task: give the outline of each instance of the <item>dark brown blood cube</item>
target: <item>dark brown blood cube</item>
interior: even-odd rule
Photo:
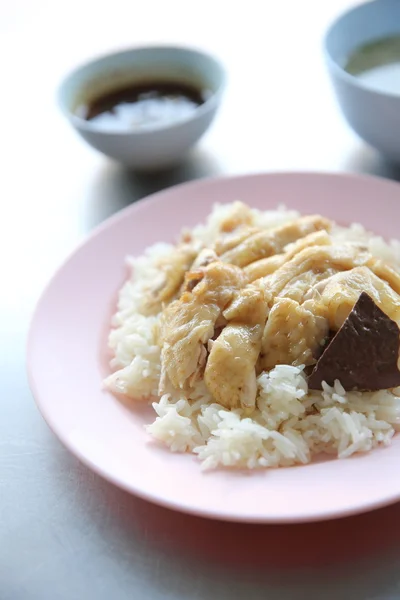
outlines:
[[[345,322],[327,346],[316,364],[308,380],[309,389],[321,389],[323,380],[331,386],[337,378],[341,383],[345,390],[372,391],[400,386],[400,372],[397,365],[399,356],[400,332],[398,325],[387,316],[374,302],[367,293],[363,292]]]

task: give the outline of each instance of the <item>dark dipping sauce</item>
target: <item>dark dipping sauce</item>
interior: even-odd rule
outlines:
[[[206,101],[210,94],[209,90],[202,90],[184,83],[171,81],[156,81],[145,83],[134,83],[127,86],[118,88],[96,98],[89,102],[78,107],[76,115],[97,125],[99,129],[111,131],[128,131],[144,129],[176,123],[192,115],[195,110]]]

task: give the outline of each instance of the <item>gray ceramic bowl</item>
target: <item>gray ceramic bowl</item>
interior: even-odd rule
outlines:
[[[165,46],[167,47],[148,47],[132,49],[104,56],[77,69],[68,76],[60,86],[58,98],[62,111],[76,131],[93,147],[113,159],[130,167],[143,170],[160,169],[176,164],[202,136],[212,122],[220,103],[225,81],[225,73],[223,67],[214,57],[192,49]],[[203,87],[211,92],[210,97],[189,116],[182,120],[166,125],[157,125],[150,129],[126,131],[104,131],[93,123],[77,116],[75,112],[78,105],[88,96],[93,97],[117,86],[145,79],[157,80],[175,79]]]
[[[358,6],[339,17],[331,26],[326,35],[324,43],[328,68],[339,104],[347,121],[357,134],[372,146],[394,161],[400,163],[400,95],[376,91],[344,70],[347,59],[353,51],[367,43],[385,37],[400,35],[400,0],[375,0]]]

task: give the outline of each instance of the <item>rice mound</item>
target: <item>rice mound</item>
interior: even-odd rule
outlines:
[[[333,387],[324,384],[322,392],[308,390],[307,381],[302,367],[279,365],[268,372],[263,372],[257,379],[257,408],[249,418],[241,409],[229,410],[214,402],[203,381],[198,382],[187,398],[180,391],[164,395],[152,404],[156,414],[155,421],[146,427],[149,434],[175,452],[192,452],[199,457],[203,469],[211,469],[220,466],[252,469],[310,463],[313,456],[323,453],[345,458],[357,452],[366,452],[379,445],[389,445],[393,436],[400,428],[400,389],[371,392],[346,392],[337,380]],[[104,382],[108,389],[135,399],[156,399],[161,370],[161,351],[155,340],[158,316],[144,316],[140,311],[144,290],[156,282],[160,275],[157,262],[161,256],[165,257],[175,247],[170,244],[158,243],[147,249],[142,257],[127,259],[132,275],[120,290],[117,311],[113,318],[109,342],[113,355],[111,365],[113,372]],[[369,234],[361,225],[355,224],[347,228],[336,226],[330,234],[338,240],[363,242],[372,254],[399,269],[400,265],[400,241],[387,243],[380,237]],[[195,227],[191,232],[193,240],[210,245],[216,238],[220,224],[232,208],[232,204],[215,206],[206,224]],[[268,229],[300,217],[299,213],[280,207],[272,211],[251,210],[256,226]]]

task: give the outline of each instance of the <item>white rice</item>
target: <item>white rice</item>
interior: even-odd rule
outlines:
[[[388,445],[396,431],[400,429],[400,390],[371,392],[346,392],[337,380],[332,388],[325,383],[323,392],[309,391],[302,367],[281,365],[258,377],[257,408],[250,418],[245,416],[242,410],[228,410],[213,402],[203,382],[198,383],[187,398],[180,392],[164,395],[152,404],[156,414],[155,422],[147,426],[148,432],[157,440],[165,444],[174,452],[192,452],[198,456],[205,470],[222,466],[249,468],[288,466],[309,463],[313,456],[323,453],[332,454],[343,459],[357,452],[366,452],[380,444]],[[144,290],[155,283],[160,276],[156,263],[161,256],[166,256],[174,247],[169,244],[157,244],[147,249],[143,257],[127,259],[133,273],[120,291],[117,311],[113,319],[109,342],[114,355],[111,365],[114,371],[105,381],[106,388],[136,399],[156,399],[160,375],[160,351],[155,338],[158,316],[145,316],[140,313]],[[371,253],[400,269],[400,241],[387,243],[380,237],[369,234],[361,225],[356,224],[348,228],[336,227],[332,234],[339,240],[361,242],[367,246]],[[191,231],[192,237],[200,243],[211,244],[217,236],[220,222],[232,208],[232,205],[217,205],[205,225],[199,225]],[[273,211],[252,211],[255,225],[267,229],[299,217],[298,213],[281,207]]]

